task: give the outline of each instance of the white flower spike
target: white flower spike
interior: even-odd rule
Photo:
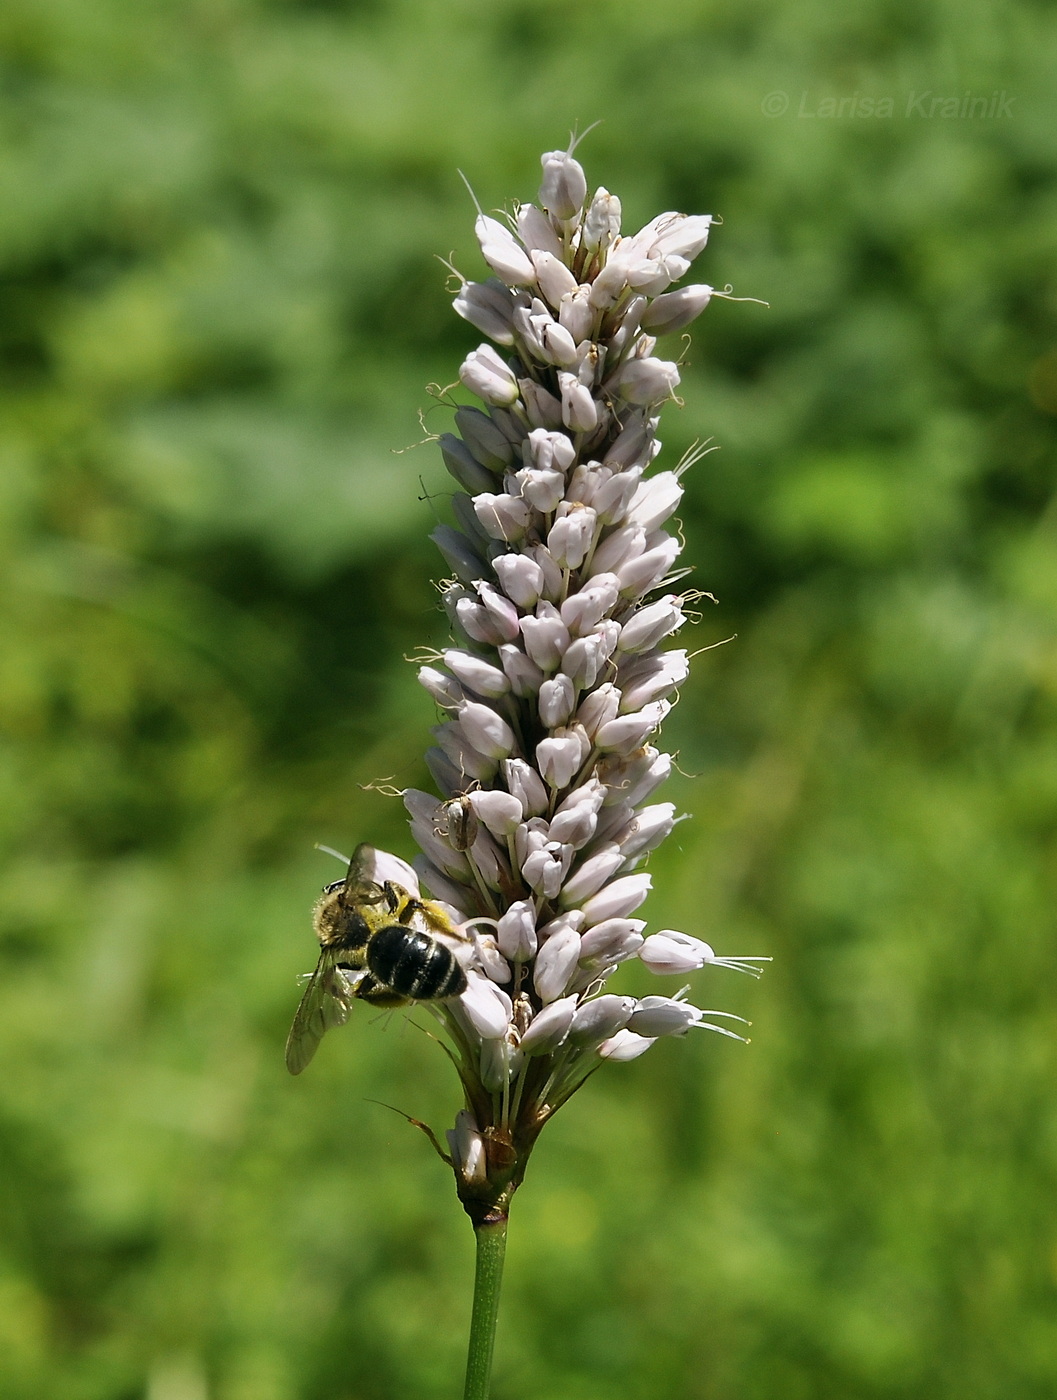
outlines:
[[[671,523],[684,495],[680,469],[653,472],[660,410],[680,385],[679,367],[655,354],[655,336],[681,330],[706,309],[715,292],[703,282],[672,289],[706,245],[711,217],[666,211],[630,237],[620,235],[621,201],[601,187],[591,196],[573,144],[544,154],[538,201],[519,205],[509,224],[480,212],[475,229],[487,268],[479,282],[460,278],[454,310],[490,342],[467,349],[459,379],[483,407],[460,406],[439,445],[454,483],[453,523],[438,526],[433,536],[455,578],[441,587],[453,639],[418,672],[440,713],[427,763],[440,792],[404,795],[421,854],[414,868],[383,853],[338,906],[360,920],[343,951],[324,955],[326,981],[312,1035],[346,1019],[354,999],[413,1003],[436,1017],[461,1077],[466,1104],[448,1138],[458,1193],[477,1228],[503,1220],[540,1129],[603,1061],[630,1062],[662,1040],[700,1028],[740,1040],[729,1013],[705,1011],[676,996],[631,997],[607,990],[607,977],[632,958],[660,976],[724,967],[759,977],[764,957],[718,956],[708,942],[670,929],[648,934],[639,912],[653,883],[641,864],[680,820],[672,803],[649,800],[673,767],[656,737],[690,669],[688,651],[668,645],[685,623],[690,596],[671,592],[682,543]],[[404,971],[381,959],[383,942]]]

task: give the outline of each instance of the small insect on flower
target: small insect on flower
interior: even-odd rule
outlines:
[[[326,1030],[346,1022],[354,998],[376,1006],[391,1007],[415,1001],[437,1001],[460,995],[467,987],[467,977],[451,948],[441,938],[464,939],[441,904],[419,898],[391,880],[379,883],[371,877],[376,866],[374,849],[364,842],[356,848],[344,879],[326,886],[314,909],[313,920],[321,950],[316,969],[311,975],[299,1005],[286,1043],[285,1060],[290,1073],[297,1075],[309,1064]]]
[[[435,829],[435,834],[444,838],[455,851],[465,851],[472,847],[479,833],[479,822],[470,799],[467,795],[461,795],[442,804],[443,820]]]

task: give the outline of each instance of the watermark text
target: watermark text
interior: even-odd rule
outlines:
[[[821,96],[805,90],[793,96],[781,89],[770,93],[761,100],[761,111],[765,116],[775,118],[788,115],[803,119],[883,120],[887,119],[962,120],[991,121],[1011,118],[1014,114],[1015,96],[1002,89],[984,93],[967,90],[960,94],[929,89],[912,89],[897,95],[876,95],[857,91],[839,96]]]

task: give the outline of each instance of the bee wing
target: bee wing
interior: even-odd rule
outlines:
[[[375,850],[367,843],[360,843],[356,848],[350,861],[346,876],[340,887],[342,891],[341,900],[342,904],[349,907],[378,905],[386,903],[386,891],[372,876],[375,860]]]
[[[312,1059],[325,1032],[333,1027],[345,1024],[350,1013],[352,994],[339,969],[334,954],[328,950],[324,950],[301,998],[286,1042],[285,1061],[289,1072],[294,1075],[300,1074]]]

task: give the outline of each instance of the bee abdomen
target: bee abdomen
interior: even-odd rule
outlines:
[[[372,975],[402,996],[412,1000],[429,1000],[445,998],[459,994],[467,985],[464,972],[450,949],[427,935],[400,925],[392,925],[381,929],[371,938],[367,950],[367,964]]]

